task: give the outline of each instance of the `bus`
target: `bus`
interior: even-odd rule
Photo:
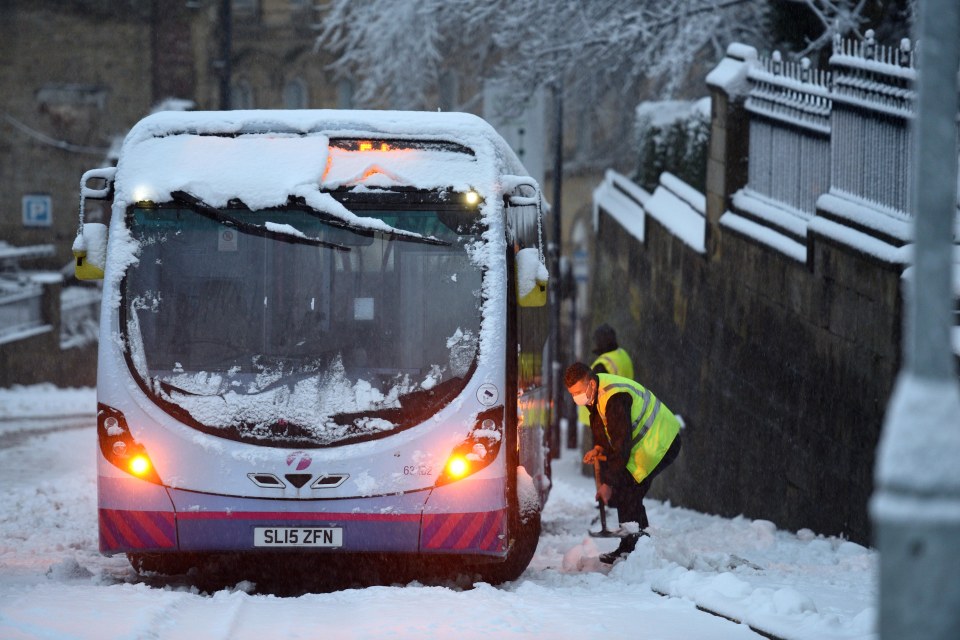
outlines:
[[[100,552],[126,555],[140,571],[173,572],[214,553],[267,558],[293,553],[319,563],[335,554],[409,558],[473,570],[492,583],[517,578],[537,549],[541,511],[549,493],[550,384],[543,200],[539,186],[498,133],[480,117],[462,113],[319,110],[254,110],[221,112],[158,112],[139,121],[125,137],[115,166],[88,170],[81,179],[80,229],[73,247],[78,279],[103,279],[97,378],[97,485]],[[89,198],[109,201],[109,225],[84,222],[84,204]]]

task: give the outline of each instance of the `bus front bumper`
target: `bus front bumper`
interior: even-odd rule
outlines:
[[[453,486],[395,495],[344,499],[306,500],[280,500],[214,495],[164,487],[135,479],[99,477],[99,507],[100,551],[109,556],[117,553],[294,551],[360,553],[430,553],[501,557],[507,553],[507,510],[500,500],[471,500],[468,496],[502,496],[502,481],[466,480]]]

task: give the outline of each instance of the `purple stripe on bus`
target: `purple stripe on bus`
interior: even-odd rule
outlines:
[[[160,549],[175,548],[176,538],[174,514],[169,512],[143,511],[132,511],[99,509],[99,517],[102,543],[105,548],[111,550],[138,549]]]

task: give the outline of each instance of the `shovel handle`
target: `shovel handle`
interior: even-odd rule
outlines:
[[[598,503],[600,518],[601,529],[601,533],[608,533],[606,521],[605,505],[601,499],[598,499]]]
[[[606,457],[598,453],[593,460],[595,483],[598,495],[601,487],[600,472],[600,460],[606,460]],[[598,496],[597,501],[600,515],[601,533],[608,533],[606,522],[605,504],[602,498]]]

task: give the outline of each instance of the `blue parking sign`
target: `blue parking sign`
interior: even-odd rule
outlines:
[[[50,227],[52,224],[52,200],[50,195],[38,194],[27,194],[22,197],[22,213],[23,225],[29,227]]]

